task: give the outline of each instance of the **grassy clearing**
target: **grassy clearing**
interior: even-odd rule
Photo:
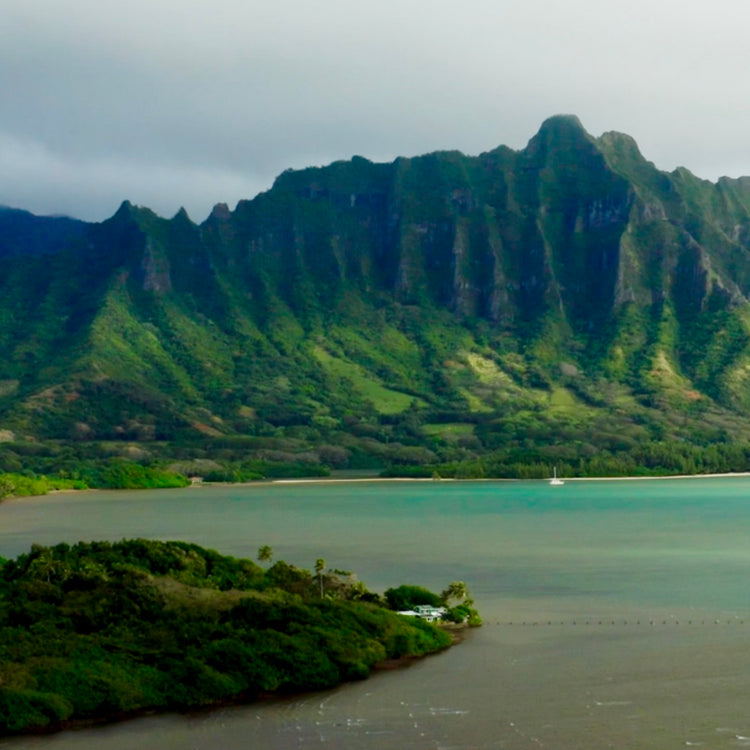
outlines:
[[[482,384],[509,391],[518,390],[513,381],[495,362],[476,353],[466,353],[466,360],[473,373]]]
[[[435,437],[439,437],[449,442],[454,441],[463,436],[474,434],[475,425],[468,423],[432,423],[423,425],[421,429],[426,436]]]
[[[471,413],[490,413],[493,411],[492,407],[485,403],[476,395],[472,391],[467,388],[460,388],[457,389],[460,394],[466,401]]]
[[[549,397],[549,406],[556,411],[566,411],[575,408],[579,408],[580,404],[576,398],[567,388],[561,387],[553,389]]]
[[[419,406],[424,406],[426,402],[411,395],[387,388],[370,376],[357,364],[333,356],[321,347],[317,346],[312,349],[315,356],[328,373],[336,377],[349,380],[356,389],[367,399],[372,402],[376,410],[382,414],[393,414],[400,413],[408,409],[415,400]]]

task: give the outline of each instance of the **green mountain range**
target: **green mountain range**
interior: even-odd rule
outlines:
[[[549,118],[521,152],[504,147],[473,157],[446,151],[380,164],[358,157],[319,168],[283,172],[269,190],[230,209],[220,203],[199,226],[182,209],[170,221],[125,201],[113,217],[99,224],[37,217],[7,208],[0,213],[0,470],[15,470],[31,456],[92,455],[124,455],[141,461],[168,460],[187,471],[246,472],[276,464],[306,466],[314,473],[336,468],[429,466],[445,475],[544,475],[554,465],[569,473],[740,470],[750,466],[750,178],[703,181],[682,168],[666,174],[644,158],[632,138],[612,131],[594,139],[572,115]]]

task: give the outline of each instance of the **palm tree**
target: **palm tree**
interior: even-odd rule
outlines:
[[[323,572],[325,568],[325,560],[322,558],[317,558],[315,565],[315,571],[318,577],[321,598],[323,598]]]
[[[272,548],[268,545],[264,545],[259,548],[257,555],[258,562],[270,562],[272,558],[273,554]]]
[[[447,605],[450,600],[454,600],[460,602],[468,598],[468,589],[465,582],[461,581],[452,581],[449,585],[441,594],[441,597]],[[469,601],[466,602],[468,605]]]

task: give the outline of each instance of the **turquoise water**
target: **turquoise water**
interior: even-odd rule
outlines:
[[[328,693],[187,717],[154,717],[111,727],[46,737],[0,741],[0,748],[172,748],[309,747],[376,748],[390,746],[425,748],[587,748],[750,747],[746,700],[750,687],[750,482],[747,478],[567,483],[558,489],[541,482],[428,482],[265,485],[133,493],[97,492],[7,502],[0,506],[0,555],[11,558],[33,543],[141,537],[190,540],[237,556],[253,556],[261,544],[271,544],[276,557],[310,568],[321,555],[330,567],[352,569],[374,590],[409,581],[437,589],[454,579],[466,580],[487,623],[459,647],[410,667]]]

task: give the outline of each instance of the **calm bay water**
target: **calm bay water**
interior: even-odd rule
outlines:
[[[568,483],[555,489],[542,482],[475,482],[290,484],[148,492],[96,492],[12,501],[0,505],[0,556],[13,557],[33,543],[140,537],[193,541],[228,554],[253,557],[261,544],[272,545],[276,557],[310,568],[321,555],[330,567],[352,569],[375,591],[408,581],[439,590],[455,578],[467,581],[486,624],[458,647],[408,667],[330,692],[188,716],[157,716],[96,729],[0,741],[2,750],[88,748],[107,750],[278,748],[550,748],[556,750],[605,748],[750,747],[750,478]]]

